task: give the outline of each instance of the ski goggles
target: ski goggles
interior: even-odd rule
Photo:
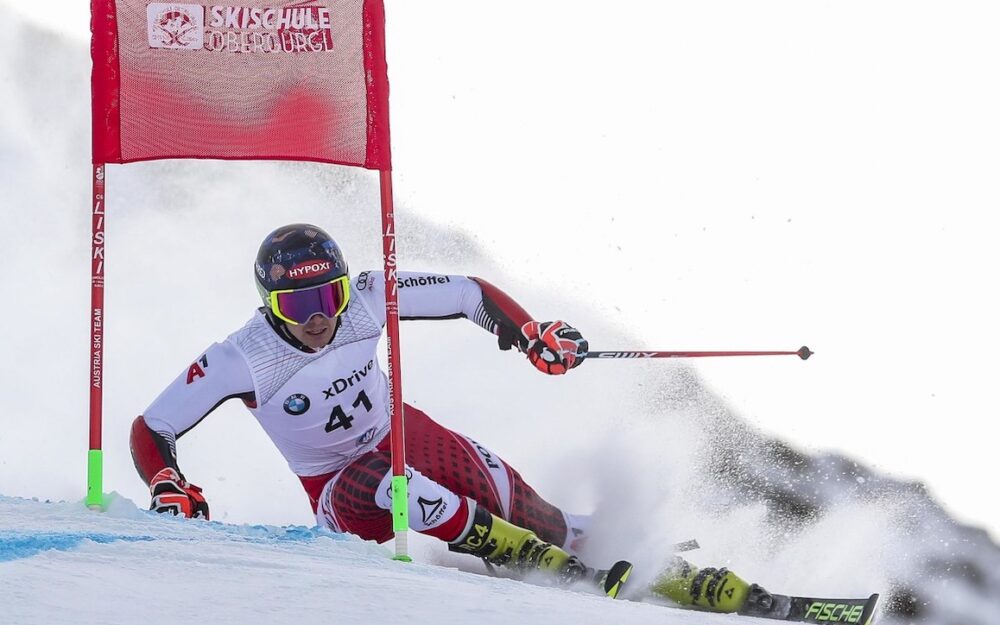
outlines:
[[[315,314],[321,314],[333,320],[345,311],[350,298],[349,276],[345,275],[326,283],[303,289],[291,289],[271,291],[269,295],[270,308],[276,317],[287,323],[294,325],[304,324]]]

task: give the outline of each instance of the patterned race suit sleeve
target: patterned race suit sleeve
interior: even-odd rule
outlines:
[[[195,426],[219,405],[228,399],[238,397],[249,403],[254,402],[253,381],[245,359],[228,341],[212,345],[176,378],[133,423],[130,436],[130,447],[137,471],[146,483],[161,469],[169,466],[179,471],[176,458],[176,439]]]
[[[533,318],[507,294],[481,278],[416,272],[399,272],[397,281],[401,319],[444,319],[467,318],[497,336],[500,348],[505,350],[515,346],[522,347],[521,326]],[[379,321],[385,325],[385,286],[384,275],[379,271],[367,271],[361,273],[355,281],[353,295],[363,299]]]

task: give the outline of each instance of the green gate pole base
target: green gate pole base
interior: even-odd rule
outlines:
[[[105,500],[103,493],[103,450],[89,450],[88,455],[88,486],[86,499],[85,503],[88,508],[96,510],[104,510]]]
[[[411,562],[412,558],[407,553],[407,546],[406,533],[409,529],[408,518],[408,483],[405,475],[392,477],[391,483],[392,495],[392,511],[393,531],[396,536],[396,553],[392,559],[405,562]]]

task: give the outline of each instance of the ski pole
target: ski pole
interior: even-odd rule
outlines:
[[[795,351],[590,351],[583,355],[588,359],[635,359],[658,358],[684,358],[707,357],[752,356],[795,355],[804,360],[808,359],[814,352],[810,351],[808,347],[804,346]]]

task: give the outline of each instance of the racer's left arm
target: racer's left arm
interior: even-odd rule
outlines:
[[[397,281],[400,316],[402,320],[467,318],[498,337],[499,349],[508,350],[514,347],[526,354],[530,362],[540,370],[550,374],[561,374],[583,362],[588,345],[576,329],[561,321],[549,322],[538,322],[519,304],[503,291],[482,278],[417,272],[399,272]],[[381,274],[367,273],[359,275],[357,288],[369,288],[377,292],[385,286]]]

